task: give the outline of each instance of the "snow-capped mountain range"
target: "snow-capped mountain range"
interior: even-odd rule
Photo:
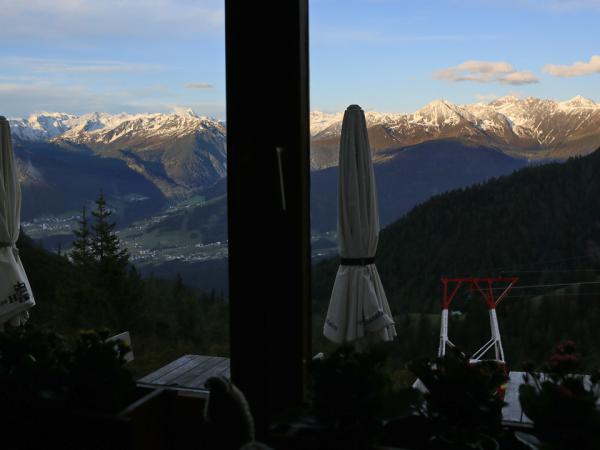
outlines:
[[[456,123],[458,116],[463,116],[473,123],[480,125],[482,129],[487,129],[491,125],[490,118],[496,118],[497,114],[508,118],[518,127],[529,127],[536,116],[542,113],[581,113],[585,111],[600,110],[600,104],[581,96],[577,96],[567,101],[559,102],[551,100],[542,100],[531,97],[523,99],[513,96],[505,96],[488,103],[478,103],[462,105],[456,105],[442,99],[433,101],[415,113],[381,113],[370,111],[365,112],[368,125],[400,122],[404,121],[425,126],[439,126],[440,122]],[[340,127],[344,112],[326,113],[314,110],[311,114],[311,133],[314,137],[334,125]]]
[[[129,168],[149,180],[167,197],[185,196],[214,184],[226,175],[226,130],[224,122],[197,115],[192,110],[182,110],[172,113],[119,114],[97,113],[78,115],[62,113],[36,113],[25,119],[9,119],[14,140],[27,152],[19,154],[23,181],[39,183],[43,178],[43,171],[38,169],[32,150],[35,144],[46,143],[59,149],[87,153],[95,156],[123,160]],[[436,100],[414,113],[395,114],[367,111],[366,116],[375,162],[384,162],[393,151],[431,141],[458,140],[467,145],[474,144],[496,149],[511,156],[529,160],[559,159],[588,153],[596,149],[600,141],[600,103],[578,96],[563,102],[506,96],[487,103],[457,105],[444,100]],[[343,112],[330,114],[313,110],[310,117],[312,141],[311,163],[314,170],[336,165]]]
[[[224,177],[226,173],[225,127],[222,122],[197,115],[190,110],[168,114],[123,114],[92,113],[79,116],[65,113],[47,113],[35,114],[26,119],[9,119],[13,138],[24,153],[18,152],[23,182],[40,182],[39,170],[33,177],[36,166],[34,152],[32,148],[43,143],[65,150],[121,160],[132,170],[140,174],[153,183],[167,197],[186,196],[200,189],[206,188]]]
[[[600,104],[580,96],[561,102],[530,97],[522,99],[512,96],[499,98],[489,103],[457,105],[444,100],[433,101],[415,113],[401,114],[386,114],[375,112],[366,112],[366,118],[369,129],[371,145],[375,151],[410,146],[428,141],[444,139],[458,139],[497,148],[508,154],[529,159],[558,159],[591,152],[597,148],[600,141]],[[336,144],[341,130],[342,113],[328,114],[316,111],[311,113],[311,133],[313,137],[313,165],[322,167],[336,164]]]
[[[95,112],[82,115],[76,115],[64,113],[46,112],[31,115],[27,118],[15,119],[9,119],[13,139],[25,141],[47,141],[55,139],[59,139],[76,143],[101,143],[108,144],[127,136],[128,137],[143,135],[147,136],[176,137],[202,130],[213,130],[217,132],[224,132],[224,122],[197,115],[190,109],[169,114],[159,113],[129,114],[125,113],[113,114]]]
[[[443,100],[435,100],[416,112],[403,114],[366,112],[368,126],[382,125],[397,138],[407,140],[419,132],[426,133],[431,139],[451,129],[458,137],[463,133],[467,136],[482,133],[507,140],[507,134],[512,134],[517,138],[539,146],[558,145],[562,138],[572,137],[574,133],[579,134],[600,116],[600,104],[580,96],[561,102],[530,97],[522,99],[512,96],[505,96],[490,102],[459,105]],[[220,132],[224,131],[224,122],[196,115],[191,109],[171,113],[118,114],[96,113],[77,115],[62,113],[44,113],[32,114],[28,119],[10,119],[13,138],[25,141],[44,141],[58,138],[76,143],[111,143],[125,136],[140,135],[166,136],[175,137],[201,130],[214,130]],[[310,129],[312,137],[317,139],[339,135],[344,112],[330,113],[314,111],[310,115]]]

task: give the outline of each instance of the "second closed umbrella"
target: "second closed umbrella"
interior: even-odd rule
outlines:
[[[346,110],[343,120],[340,145],[338,199],[338,235],[341,263],[336,276],[324,328],[324,336],[336,343],[351,342],[370,335],[384,341],[392,341],[396,332],[390,308],[374,261],[379,235],[379,221],[375,180],[364,112],[358,105],[351,105]]]
[[[8,322],[14,325],[19,325],[25,322],[28,317],[28,309],[35,304],[29,283],[16,246],[20,228],[20,216],[21,194],[15,159],[12,146],[9,123],[4,117],[0,116],[0,329]]]

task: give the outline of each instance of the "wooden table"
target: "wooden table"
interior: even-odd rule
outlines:
[[[230,362],[229,358],[199,355],[185,355],[138,380],[137,385],[142,387],[172,389],[188,395],[206,396],[209,392],[204,385],[208,378],[219,375],[230,377]]]

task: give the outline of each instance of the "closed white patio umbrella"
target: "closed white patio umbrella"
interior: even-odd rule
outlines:
[[[19,235],[20,225],[21,192],[11,138],[9,123],[4,117],[0,116],[0,330],[7,323],[16,326],[23,324],[28,319],[28,309],[35,305],[30,285],[20,259],[16,244]]]
[[[330,340],[337,343],[350,342],[366,336],[390,342],[396,335],[393,319],[383,287],[374,260],[377,247],[379,231],[379,218],[374,174],[365,118],[363,110],[357,105],[350,105],[345,112],[342,126],[339,161],[338,210],[338,238],[341,263],[336,276],[324,328],[324,335]]]

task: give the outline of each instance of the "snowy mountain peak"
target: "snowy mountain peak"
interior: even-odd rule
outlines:
[[[328,113],[316,110],[311,112],[310,113],[310,134],[314,136],[331,126],[342,121],[343,117],[343,112],[333,113]]]
[[[596,103],[592,100],[579,95],[578,95],[567,101],[558,103],[561,107],[572,108],[600,108],[600,104]]]
[[[62,134],[72,127],[77,120],[77,116],[63,113],[56,113],[43,112],[36,114],[32,114],[26,119],[9,119],[9,121],[14,138],[25,140],[31,140],[35,141],[51,139]]]
[[[519,97],[518,97],[514,95],[507,95],[498,98],[489,103],[491,104],[489,105],[500,105],[508,103],[515,103],[519,101]]]
[[[466,112],[460,107],[442,99],[438,99],[431,102],[413,114],[409,116],[409,121],[424,124],[428,126],[450,126],[457,125],[463,118]]]
[[[201,116],[196,115],[192,109],[179,109],[170,114],[154,113],[129,114],[125,113],[113,114],[94,112],[81,115],[75,115],[63,113],[45,113],[33,114],[26,119],[10,119],[11,128],[14,139],[25,141],[46,141],[56,139],[72,141],[78,143],[105,142],[111,142],[125,135],[169,135],[173,137],[192,133],[206,129],[215,129],[224,134],[224,127],[223,123]]]
[[[178,107],[174,107],[173,110],[174,114],[175,114],[182,117],[189,117],[196,118],[200,117],[190,108]]]
[[[454,105],[443,99],[436,99],[423,107],[417,112],[444,111],[449,111],[447,110],[453,111]]]

